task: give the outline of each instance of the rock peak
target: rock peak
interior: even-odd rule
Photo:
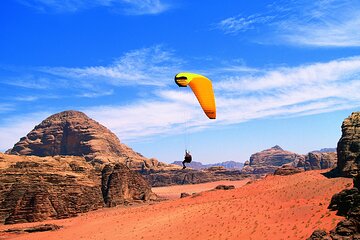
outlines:
[[[271,149],[275,150],[279,150],[283,151],[283,149],[278,145],[276,145],[271,148]]]
[[[126,164],[129,167],[134,169],[151,168],[155,167],[154,164],[159,164],[158,162],[150,160],[137,153],[127,146],[121,143],[117,136],[104,126],[92,119],[80,111],[69,110],[54,114],[44,120],[29,133],[18,141],[10,151],[11,154],[22,155],[34,155],[43,157],[48,156],[62,155],[79,156],[85,157],[87,161],[94,163],[114,163],[118,162]]]
[[[70,118],[78,118],[76,117],[88,119],[89,117],[84,113],[79,111],[73,110],[67,110],[59,113],[54,114],[45,119],[44,121],[51,120],[58,120]]]

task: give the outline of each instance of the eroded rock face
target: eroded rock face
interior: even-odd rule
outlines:
[[[304,168],[306,171],[311,170],[318,170],[332,168],[336,167],[337,159],[337,153],[335,152],[311,152],[306,155],[305,160]]]
[[[81,213],[107,206],[113,206],[137,200],[149,200],[153,195],[151,189],[147,182],[138,174],[130,170],[124,165],[120,163],[116,164],[108,163],[103,169],[95,167],[83,157],[71,156],[40,157],[32,156],[17,156],[4,154],[0,154],[0,223],[12,224],[10,223],[32,222],[39,221],[51,218],[54,219],[71,217]]]
[[[317,238],[314,238],[315,232],[313,234],[309,239],[344,239],[345,240],[360,239],[360,177],[359,166],[360,158],[359,160],[360,152],[360,112],[350,114],[352,115],[345,119],[342,125],[342,136],[338,143],[337,154],[338,156],[337,167],[330,176],[338,176],[353,177],[354,181],[353,180],[354,186],[350,189],[346,189],[334,195],[331,200],[329,207],[332,210],[337,210],[337,214],[346,217],[346,219],[338,223],[335,229],[331,230],[330,233],[322,232],[321,236]]]
[[[360,168],[360,112],[354,112],[347,118],[343,121],[342,126],[342,136],[338,142],[337,151],[338,158],[337,165],[337,171],[339,175],[344,176],[350,177],[351,176],[355,176],[359,174]]]
[[[276,169],[274,173],[274,175],[279,175],[283,176],[297,174],[295,173],[300,173],[304,171],[303,169],[297,168],[293,166],[289,165],[284,165],[281,167]]]
[[[151,191],[148,184],[145,180],[139,173],[130,171],[128,169],[125,165],[121,164],[117,164],[113,165],[106,165],[102,171],[102,190],[105,206],[111,207],[123,204],[135,200],[139,200],[146,201],[151,199],[155,201],[156,197]]]
[[[151,186],[156,187],[172,185],[193,184],[209,182],[227,180],[241,180],[250,176],[242,173],[238,170],[217,169],[203,170],[195,170],[187,169],[185,170],[158,171],[153,171],[153,170],[141,173],[143,177],[144,176],[150,184]]]
[[[52,115],[43,121],[24,137],[20,139],[9,152],[10,154],[23,155],[50,156],[62,155],[79,156],[83,156],[88,161],[94,164],[115,163],[120,162],[135,170],[164,168],[168,165],[153,159],[148,159],[133,150],[124,144],[122,144],[115,134],[105,127],[87,116],[83,113],[78,111],[65,111]]]
[[[299,162],[304,162],[304,156],[291,152],[283,150],[280,146],[277,145],[273,147],[254,154],[250,158],[249,165],[245,164],[241,172],[248,173],[262,174],[269,173],[274,173],[277,168],[285,164],[298,165]]]

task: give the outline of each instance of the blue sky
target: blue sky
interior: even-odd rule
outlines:
[[[219,1],[200,0],[196,1],[164,0],[6,0],[1,3],[0,16],[0,150],[4,152],[42,120],[51,114],[70,109],[82,111],[109,128],[124,142],[147,157],[154,157],[166,163],[182,159],[185,145],[192,151],[194,160],[209,163],[232,160],[243,162],[253,153],[278,144],[285,149],[300,153],[327,147],[335,147],[341,134],[341,122],[353,111],[358,111],[360,104],[360,1],[346,0],[239,1],[235,0]],[[190,89],[179,89],[174,83],[174,74],[183,71],[195,72],[208,76],[213,82],[217,107],[217,120],[206,119]]]

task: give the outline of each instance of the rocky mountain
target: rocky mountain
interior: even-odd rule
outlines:
[[[305,160],[304,168],[306,171],[311,170],[316,170],[332,168],[336,167],[337,161],[337,153],[335,152],[322,152],[318,151],[320,152],[311,152],[306,155]]]
[[[147,159],[139,153],[135,152],[131,148],[120,142],[116,135],[102,125],[81,112],[72,110],[58,113],[51,116],[43,121],[24,137],[19,140],[9,152],[11,154],[21,155],[50,156],[63,155],[78,156],[82,156],[89,162],[93,164],[115,163],[119,162],[124,164],[130,168],[136,170],[140,170],[144,168],[148,169],[177,168],[177,166],[162,163],[155,159]]]
[[[204,169],[212,167],[221,166],[227,169],[240,169],[242,168],[244,164],[239,162],[231,161],[227,161],[219,163],[209,164],[203,164],[200,162],[193,161],[189,164],[186,164],[188,167],[193,169],[198,170]],[[177,165],[182,167],[182,161],[176,161],[171,164]]]
[[[342,126],[342,135],[338,143],[337,148],[337,152],[338,158],[336,171],[337,175],[349,177],[358,175],[360,170],[360,112],[354,112],[347,118],[343,121]]]
[[[76,216],[77,214],[100,208],[107,206],[111,207],[117,205],[135,201],[145,201],[157,197],[152,193],[151,188],[141,175],[131,170],[122,163],[108,163],[101,165],[94,165],[83,157],[75,156],[60,156],[48,157],[26,156],[19,156],[4,154],[0,154],[0,223],[10,224],[14,223],[39,221],[51,218],[55,219]]]
[[[283,148],[277,145],[273,147],[251,155],[250,160],[245,162],[242,171],[244,173],[252,173],[257,174],[272,173],[279,167],[285,164],[291,164],[295,166],[299,165],[299,163],[304,163],[305,157],[301,155],[281,149]]]

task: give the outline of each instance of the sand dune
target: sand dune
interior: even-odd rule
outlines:
[[[62,229],[52,232],[35,233],[18,235],[10,234],[1,236],[10,239],[28,239],[37,240],[60,239],[64,240],[85,239],[101,240],[114,239],[248,239],[304,239],[310,236],[313,231],[319,228],[329,230],[336,226],[337,222],[342,218],[327,210],[328,205],[332,195],[347,187],[351,187],[352,180],[343,178],[328,179],[321,175],[321,171],[310,171],[290,176],[269,176],[264,179],[246,185],[233,190],[226,191],[222,190],[204,192],[195,196],[146,205],[105,209],[88,213],[78,217],[69,219],[47,221],[43,223],[53,223],[64,226]],[[0,231],[8,228],[38,225],[39,223],[0,226]],[[166,189],[160,189],[166,194],[179,192],[178,186],[173,186]],[[189,189],[183,188],[179,191],[192,192],[195,185],[188,185]]]

